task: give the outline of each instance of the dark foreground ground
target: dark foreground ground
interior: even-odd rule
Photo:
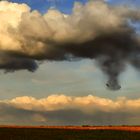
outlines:
[[[119,127],[121,128],[115,127],[116,128],[110,127],[97,127],[99,128],[94,127],[90,128],[91,127],[77,127],[71,128],[73,127],[68,128],[54,127],[34,127],[36,128],[30,127],[0,127],[0,140],[140,140],[140,134],[139,127],[133,128],[134,129],[127,127],[128,128]]]

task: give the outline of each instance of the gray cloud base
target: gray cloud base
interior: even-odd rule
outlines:
[[[137,34],[135,29],[130,23],[135,22],[139,23],[140,17],[140,10],[137,8],[126,6],[113,6],[109,5],[104,1],[95,1],[97,0],[86,3],[85,5],[76,2],[71,15],[66,15],[56,10],[52,9],[43,15],[42,15],[37,11],[31,11],[29,7],[25,4],[20,4],[8,2],[4,1],[0,2],[0,23],[1,21],[0,30],[0,69],[3,69],[7,71],[13,71],[17,70],[26,69],[30,71],[35,71],[38,66],[38,61],[49,60],[60,61],[64,60],[73,61],[78,58],[79,59],[84,58],[95,59],[98,65],[102,70],[108,77],[107,87],[113,90],[117,90],[121,88],[118,82],[118,77],[121,72],[125,70],[125,65],[129,63],[139,70],[140,66],[140,44],[139,35]]]

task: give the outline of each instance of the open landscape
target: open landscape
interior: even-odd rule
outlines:
[[[0,140],[140,140],[140,0],[0,0]]]
[[[139,140],[140,138],[140,127],[138,126],[0,126],[0,139],[5,140],[47,140],[45,139],[52,140]]]

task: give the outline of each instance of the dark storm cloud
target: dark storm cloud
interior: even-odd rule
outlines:
[[[21,57],[9,56],[1,54],[0,56],[1,60],[0,65],[0,69],[4,69],[6,74],[8,72],[13,72],[17,70],[27,69],[28,71],[33,72],[38,68],[37,62],[35,62],[35,60]]]
[[[16,70],[25,69],[32,71],[36,70],[37,66],[37,61],[46,60],[62,61],[63,60],[73,61],[77,58],[84,58],[95,59],[98,65],[102,70],[108,77],[107,87],[113,90],[117,90],[121,88],[118,82],[118,77],[121,72],[125,70],[125,65],[128,63],[132,65],[139,70],[140,68],[140,39],[134,27],[129,23],[135,22],[139,23],[140,17],[140,10],[137,8],[126,6],[112,6],[103,1],[98,1],[94,0],[96,1],[89,2],[84,5],[76,3],[73,9],[73,13],[70,15],[66,15],[56,10],[50,10],[42,16],[38,11],[30,11],[30,9],[27,5],[23,4],[19,4],[7,2],[0,2],[0,51],[6,55],[1,55],[0,60],[0,68],[8,71],[12,71]]]

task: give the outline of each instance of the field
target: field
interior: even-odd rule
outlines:
[[[1,126],[0,129],[0,140],[140,140],[140,127],[110,127],[84,127],[48,127],[24,127],[12,126],[14,127],[6,126]]]

